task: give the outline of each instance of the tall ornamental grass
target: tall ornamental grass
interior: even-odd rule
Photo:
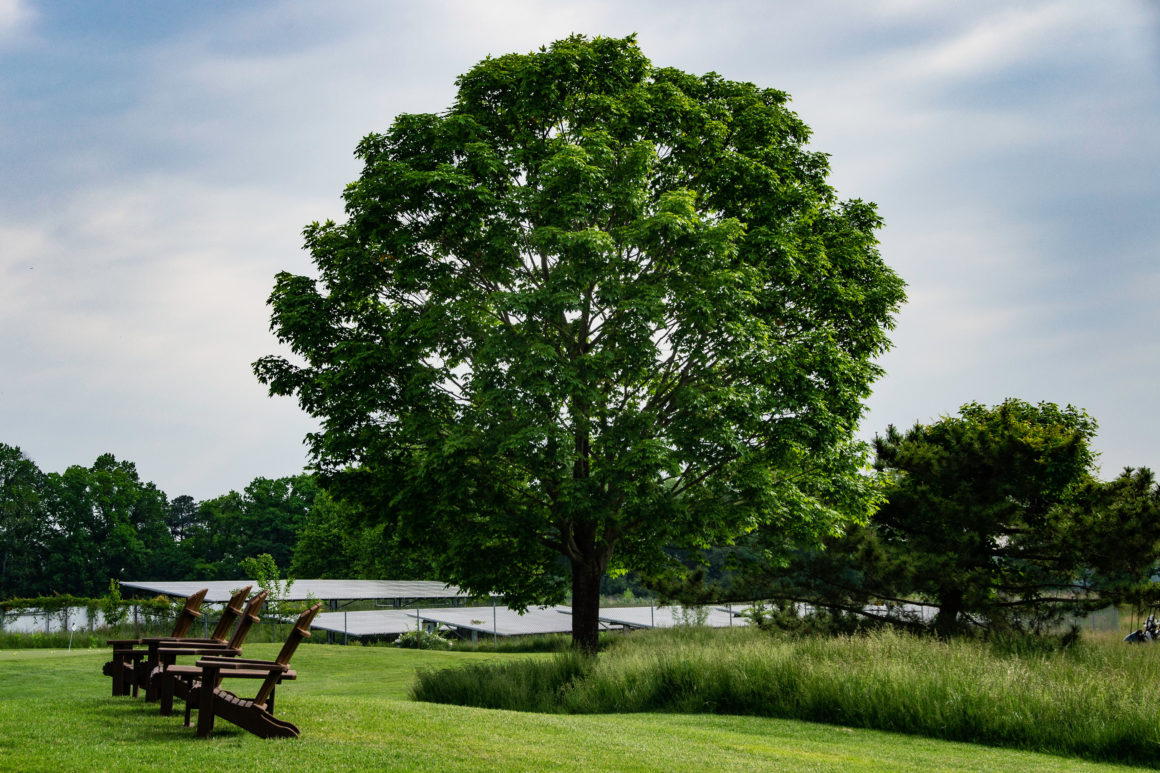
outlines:
[[[1063,651],[1012,650],[970,640],[942,641],[889,631],[849,637],[778,639],[754,630],[714,630],[690,628],[638,633],[624,637],[595,659],[571,653],[545,659],[421,673],[411,693],[418,700],[542,712],[587,713],[638,712],[743,714],[797,719],[924,735],[939,738],[1154,765],[1160,761],[1160,650],[1114,642],[1081,642]]]

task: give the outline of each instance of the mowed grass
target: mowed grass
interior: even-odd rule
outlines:
[[[418,669],[438,669],[490,660],[499,662],[551,656],[482,654],[313,645],[302,647],[293,660],[300,679],[279,689],[278,714],[302,727],[302,739],[265,742],[219,720],[214,739],[201,740],[176,717],[158,717],[155,706],[138,699],[110,696],[110,681],[99,673],[106,651],[0,650],[0,769],[25,771],[92,770],[351,770],[583,770],[670,771],[839,770],[1084,771],[1128,769],[1051,756],[835,726],[757,717],[648,713],[585,715],[535,714],[413,702],[407,696]],[[273,657],[277,645],[254,645],[246,649],[250,656]]]

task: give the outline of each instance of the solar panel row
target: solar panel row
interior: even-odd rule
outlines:
[[[500,636],[513,636],[571,632],[571,608],[562,606],[529,609],[523,615],[505,607],[474,607],[340,612],[324,613],[316,617],[312,627],[350,636],[392,636],[423,625],[440,625],[466,632]],[[697,624],[715,627],[745,626],[746,620],[724,609],[710,608],[684,610],[679,607],[644,607],[606,608],[599,617],[604,628],[637,628],[670,627],[682,624]]]

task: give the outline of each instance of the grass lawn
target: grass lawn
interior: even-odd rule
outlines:
[[[219,719],[213,739],[200,741],[177,717],[161,717],[140,699],[111,697],[109,680],[99,673],[108,651],[0,650],[0,769],[27,771],[90,770],[271,770],[666,770],[809,770],[1110,771],[1130,768],[895,734],[765,718],[669,714],[544,715],[412,702],[406,697],[416,669],[449,666],[481,659],[543,657],[312,645],[300,648],[293,661],[300,678],[279,690],[278,715],[300,725],[302,739],[265,742]],[[251,645],[246,654],[252,657],[273,657],[278,645]]]

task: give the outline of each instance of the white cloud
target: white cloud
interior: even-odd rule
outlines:
[[[0,39],[18,32],[24,28],[34,20],[35,13],[25,0],[0,0]]]
[[[289,400],[270,401],[250,371],[250,362],[279,348],[268,330],[268,311],[264,304],[278,269],[307,270],[297,233],[317,202],[263,188],[225,190],[165,177],[141,177],[71,197],[39,221],[16,227],[0,225],[0,237],[6,245],[0,308],[0,360],[0,425],[47,471],[90,461],[105,450],[137,462],[143,476],[154,479],[172,494],[191,491],[201,498],[216,495],[198,475],[212,467],[212,477],[240,488],[256,475],[294,474],[305,464],[300,440],[313,425]]]
[[[1155,134],[1155,27],[1141,3],[1064,0],[959,4],[902,0],[872,4],[527,2],[334,3],[325,7],[291,2],[232,6],[191,28],[145,39],[114,57],[121,67],[53,71],[52,89],[42,87],[35,61],[0,78],[5,93],[32,95],[61,128],[51,145],[28,140],[27,179],[37,196],[9,195],[0,224],[0,441],[21,445],[47,470],[90,461],[103,450],[131,459],[170,494],[216,495],[259,474],[291,474],[302,464],[301,439],[311,425],[291,400],[267,400],[248,363],[275,349],[265,304],[275,271],[311,272],[298,235],[307,221],[342,216],[341,188],[359,174],[350,152],[363,133],[385,129],[398,113],[442,110],[454,100],[454,79],[486,55],[528,51],[572,33],[623,35],[634,31],[653,62],[789,90],[803,119],[816,130],[816,148],[833,154],[833,180],[841,195],[877,200],[887,221],[882,254],[910,284],[911,302],[903,309],[867,429],[931,418],[967,400],[997,401],[1009,396],[1077,403],[1101,419],[1104,438],[1126,462],[1146,464],[1156,423],[1145,417],[1160,352],[1131,331],[1157,329],[1157,276],[1127,265],[1124,238],[1137,250],[1156,241],[1155,227],[1131,223],[1123,240],[1100,217],[1107,194],[1125,190],[1140,201],[1154,200]],[[25,2],[0,0],[0,38],[18,36],[36,21]],[[1091,258],[1069,241],[1101,229],[1108,237]],[[1096,273],[1117,276],[1117,286],[1084,287]],[[31,120],[12,124],[9,134],[44,125]],[[1011,89],[1008,100],[994,98],[994,84]],[[80,99],[70,87],[111,100]],[[37,22],[46,46],[58,40]],[[1081,172],[1045,180],[1055,169]]]

